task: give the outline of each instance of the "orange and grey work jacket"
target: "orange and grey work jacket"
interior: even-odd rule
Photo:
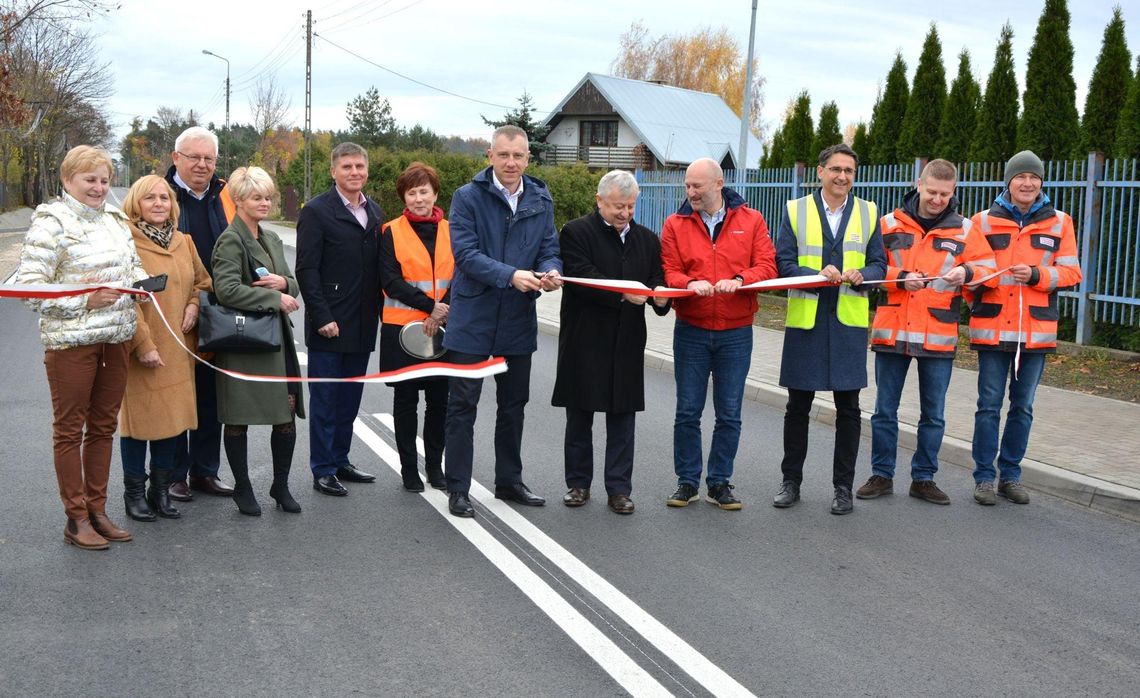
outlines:
[[[1047,203],[1031,213],[1024,224],[1019,223],[1005,206],[996,202],[989,210],[975,214],[972,219],[994,253],[998,270],[1025,263],[1032,268],[1030,279],[1024,285],[1014,280],[1012,273],[1005,272],[995,287],[979,289],[973,295],[969,328],[972,349],[1014,351],[1020,343],[1026,351],[1048,352],[1055,350],[1059,315],[1057,289],[1077,285],[1082,277],[1071,216]]]
[[[945,214],[926,232],[912,214],[900,207],[882,218],[882,234],[888,262],[886,280],[898,282],[885,284],[887,299],[876,308],[871,334],[872,350],[919,356],[952,357],[956,349],[961,302],[961,289],[937,278],[918,291],[906,291],[902,279],[907,273],[916,272],[925,277],[941,277],[957,266],[965,267],[966,282],[989,275],[996,271],[993,253],[970,220],[954,212]]]
[[[390,229],[395,254],[407,283],[421,291],[435,301],[441,300],[448,291],[454,272],[454,260],[451,247],[448,223],[447,219],[439,221],[434,253],[434,261],[407,218],[401,216],[385,224],[384,229]],[[403,326],[411,322],[425,319],[429,314],[405,304],[384,294],[383,323]]]

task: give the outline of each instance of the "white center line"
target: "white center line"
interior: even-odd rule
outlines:
[[[446,494],[430,488],[423,493],[424,498],[457,530],[547,615],[624,689],[634,696],[671,696],[671,693],[600,631],[475,520],[451,516],[448,511]],[[399,472],[399,458],[395,450],[358,418],[354,424],[354,433],[394,471]]]
[[[754,696],[754,694],[606,580],[503,501],[494,499],[492,493],[473,479],[470,492],[491,512],[635,630],[685,672],[716,696]],[[383,413],[372,415],[388,429],[394,429],[391,415]],[[417,441],[422,452],[422,439]]]

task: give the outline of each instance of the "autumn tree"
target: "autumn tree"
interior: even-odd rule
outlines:
[[[1079,157],[1091,151],[1097,151],[1107,154],[1111,153],[1115,143],[1119,121],[1133,76],[1131,70],[1131,53],[1127,46],[1121,8],[1117,6],[1109,23],[1105,29],[1100,53],[1089,84],[1081,126],[1081,139],[1078,151],[1075,155]]]
[[[899,51],[887,76],[886,85],[873,113],[869,136],[873,162],[880,164],[896,164],[901,157],[898,148],[909,97],[909,88],[906,75],[907,67]]]
[[[381,96],[373,85],[364,94],[356,96],[347,104],[346,115],[349,126],[348,136],[356,143],[367,148],[390,143],[396,130],[396,122],[392,115],[389,101]]]
[[[965,162],[968,157],[971,139],[975,129],[981,97],[980,87],[972,74],[969,52],[964,48],[959,56],[958,72],[952,84],[943,112],[939,135],[939,139],[932,155],[958,163]]]
[[[835,101],[831,101],[824,104],[821,108],[818,126],[817,126],[811,150],[813,154],[813,159],[805,161],[810,163],[814,161],[815,156],[824,149],[833,145],[843,142],[843,137],[840,131],[839,120],[839,108]]]
[[[1018,89],[1012,52],[1013,29],[1007,22],[1002,28],[995,54],[994,63],[988,78],[981,107],[978,113],[977,121],[967,160],[988,162],[1005,161],[1015,153],[1018,124]]]
[[[1018,150],[1030,149],[1043,160],[1070,158],[1078,145],[1079,127],[1076,103],[1076,87],[1073,75],[1073,46],[1069,35],[1070,17],[1066,0],[1046,0],[1028,57],[1022,116],[1018,126],[1017,145]]]
[[[941,45],[936,26],[932,24],[925,40],[909,97],[901,130],[898,154],[904,157],[932,157],[939,136],[946,95],[946,82]]]
[[[1140,57],[1138,55],[1136,71],[1128,91],[1124,105],[1121,111],[1112,155],[1121,158],[1140,158]]]
[[[718,94],[737,115],[741,115],[747,71],[747,63],[738,42],[725,26],[718,29],[706,27],[685,35],[667,35],[652,37],[644,23],[634,22],[620,38],[620,52],[611,65],[612,75],[632,79],[661,81],[671,86]],[[753,75],[749,114],[750,128],[757,137],[761,137],[762,90],[764,79],[759,72],[758,59],[753,59]]]
[[[527,133],[531,156],[537,159],[550,147],[544,142],[550,128],[534,118],[534,108],[531,95],[525,90],[519,99],[519,106],[507,112],[502,119],[494,120],[481,116],[485,124],[494,128],[498,128],[505,125],[515,125]]]

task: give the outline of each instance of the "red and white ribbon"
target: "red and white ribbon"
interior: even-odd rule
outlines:
[[[508,369],[504,357],[492,357],[477,364],[457,364],[441,362],[432,362],[417,364],[396,370],[343,378],[274,376],[251,374],[221,368],[205,360],[183,343],[180,333],[174,330],[152,293],[135,288],[115,285],[51,284],[0,284],[0,297],[28,299],[41,299],[77,296],[93,292],[100,289],[109,289],[125,293],[148,296],[167,330],[180,346],[195,360],[218,372],[239,380],[251,382],[276,383],[394,383],[422,378],[443,377],[482,378],[502,373]]]
[[[600,279],[563,276],[562,281],[595,289],[627,294],[658,298],[677,298],[695,295],[692,289],[666,288],[651,289],[640,282],[618,279]],[[811,288],[832,285],[827,279],[819,274],[797,277],[788,277],[763,281],[741,286],[737,291],[760,291],[781,290],[797,288]]]

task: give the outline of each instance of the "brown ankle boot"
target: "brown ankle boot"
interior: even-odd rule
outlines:
[[[104,537],[95,531],[89,519],[69,519],[64,532],[64,539],[66,543],[88,550],[101,550],[109,548],[109,543]]]
[[[126,542],[132,540],[132,535],[127,531],[119,527],[111,521],[105,512],[100,512],[91,514],[90,519],[91,524],[96,532],[108,541],[115,542]]]

